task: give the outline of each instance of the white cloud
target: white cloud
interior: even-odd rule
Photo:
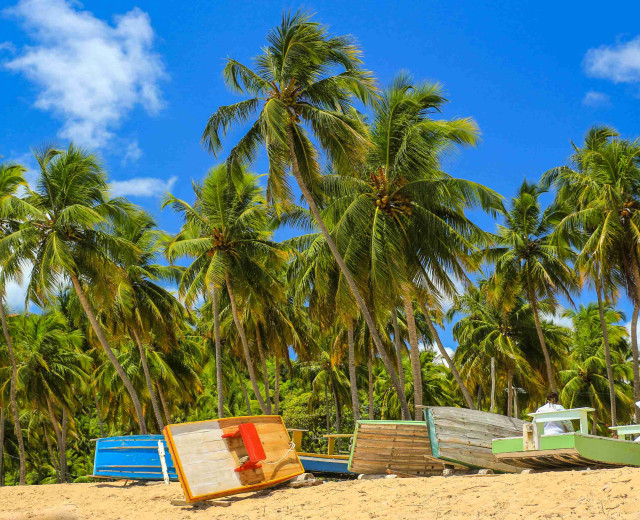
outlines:
[[[0,51],[5,51],[14,52],[15,50],[15,46],[12,42],[6,41],[4,42],[0,42]]]
[[[572,328],[573,324],[572,320],[568,317],[563,317],[561,313],[565,310],[559,307],[555,314],[543,314],[542,317],[543,319],[548,320],[559,326],[570,328]]]
[[[143,152],[139,146],[138,141],[134,140],[128,144],[123,158],[121,162],[123,166],[132,163],[137,162],[143,154]]]
[[[155,197],[163,195],[168,191],[171,191],[177,180],[177,176],[173,176],[166,180],[149,177],[139,177],[121,181],[114,181],[110,183],[112,194],[114,196],[124,196]]]
[[[588,91],[585,95],[582,100],[582,104],[586,106],[595,107],[602,107],[611,106],[610,97],[606,94],[601,92],[595,91]]]
[[[130,111],[139,104],[152,114],[161,108],[162,102],[158,82],[166,76],[159,56],[152,51],[154,35],[149,16],[137,7],[123,15],[115,15],[113,24],[100,20],[71,0],[20,0],[18,4],[4,12],[20,20],[34,44],[23,48],[17,57],[3,63],[6,68],[23,74],[37,85],[38,92],[35,107],[51,112],[65,123],[59,131],[59,137],[73,140],[80,144],[93,147],[103,147],[113,135],[113,131]]]
[[[640,35],[631,40],[615,44],[610,46],[605,45],[588,50],[585,57],[584,64],[587,74],[593,77],[611,80],[615,83],[631,83],[640,82]]]

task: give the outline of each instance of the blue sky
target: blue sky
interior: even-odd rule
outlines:
[[[451,101],[444,116],[471,116],[479,123],[484,141],[475,149],[464,149],[447,163],[449,173],[485,184],[509,197],[524,178],[536,179],[549,168],[564,163],[570,151],[570,140],[579,141],[589,126],[600,122],[614,126],[625,136],[639,135],[637,124],[640,106],[640,4],[634,2],[611,3],[604,9],[582,2],[407,2],[315,1],[302,4],[274,2],[170,2],[166,0],[138,3],[132,0],[74,2],[62,0],[22,0],[4,3],[0,21],[0,155],[31,165],[30,148],[47,142],[66,144],[71,139],[94,148],[103,156],[116,191],[151,211],[165,230],[175,232],[180,222],[168,211],[160,211],[161,195],[169,188],[176,196],[190,198],[190,180],[199,179],[216,160],[205,153],[198,142],[208,115],[219,106],[240,99],[225,89],[220,72],[227,55],[246,63],[258,53],[268,30],[279,22],[283,9],[305,8],[338,34],[354,34],[364,50],[366,66],[386,85],[399,70],[409,71],[416,79],[442,82]],[[487,230],[496,224],[484,215],[473,215]],[[264,173],[264,158],[255,167]]]

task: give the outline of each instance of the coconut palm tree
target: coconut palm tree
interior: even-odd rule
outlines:
[[[224,164],[210,170],[202,184],[193,183],[197,201],[192,205],[169,194],[164,202],[163,207],[169,206],[182,215],[185,221],[181,231],[168,246],[167,253],[170,259],[187,256],[195,259],[183,273],[180,282],[180,290],[188,306],[200,295],[209,296],[215,290],[225,285],[228,293],[232,316],[237,330],[254,392],[263,413],[268,413],[268,408],[258,386],[248,340],[238,307],[249,288],[269,285],[264,280],[270,276],[267,266],[282,261],[285,257],[280,246],[269,240],[269,213],[264,196],[255,176],[244,171],[231,182]],[[219,319],[214,310],[214,320]],[[217,295],[213,295],[214,306]]]
[[[135,246],[128,241],[112,233],[114,223],[128,218],[132,206],[123,200],[110,198],[106,176],[98,158],[93,154],[71,144],[65,152],[47,148],[37,151],[35,155],[40,168],[40,175],[35,190],[29,192],[25,200],[39,212],[17,231],[0,240],[0,256],[5,256],[7,251],[13,251],[11,265],[21,265],[30,262],[33,266],[28,289],[28,296],[42,306],[51,299],[66,276],[70,280],[95,335],[128,392],[135,409],[141,432],[147,432],[141,404],[132,383],[113,352],[103,329],[98,321],[95,305],[102,300],[91,302],[87,294],[87,287],[91,286],[95,295],[106,298],[113,294],[118,281],[125,275],[120,265],[135,261],[137,252]]]
[[[5,300],[6,284],[12,280],[21,281],[23,265],[20,261],[16,261],[15,250],[9,247],[2,249],[0,260],[1,269],[0,276],[0,317],[4,336],[7,346],[11,370],[9,401],[14,427],[14,431],[18,442],[20,466],[19,480],[21,485],[25,485],[26,471],[26,458],[23,437],[20,422],[16,395],[17,389],[17,368],[12,339],[8,330]],[[37,215],[38,211],[18,196],[19,189],[28,187],[24,175],[26,169],[21,165],[3,162],[0,166],[0,241],[15,232],[21,222],[33,215]]]
[[[540,206],[539,197],[545,191],[543,187],[528,183],[525,179],[520,187],[516,197],[512,199],[509,211],[504,218],[504,224],[498,226],[498,245],[491,254],[495,260],[495,271],[492,281],[500,297],[509,305],[521,289],[526,296],[534,318],[539,343],[544,357],[548,384],[552,391],[557,391],[553,367],[544,334],[540,315],[539,302],[540,298],[546,298],[553,302],[558,294],[562,294],[570,298],[570,293],[576,285],[576,277],[566,261],[574,257],[569,242],[552,236],[555,227],[567,213],[565,207],[559,202],[552,203],[543,211]]]
[[[360,162],[366,144],[365,129],[353,111],[351,102],[355,96],[366,103],[371,102],[377,92],[371,73],[361,68],[361,53],[350,37],[330,35],[326,28],[303,13],[284,14],[281,25],[270,32],[267,38],[269,44],[255,60],[255,70],[232,59],[228,60],[223,73],[227,84],[236,91],[249,94],[251,98],[233,105],[220,107],[209,119],[203,133],[203,143],[212,153],[218,153],[223,145],[221,139],[234,125],[248,123],[256,112],[258,118],[250,124],[250,128],[231,151],[229,163],[233,172],[235,165],[254,161],[259,146],[266,145],[269,162],[268,197],[277,200],[289,200],[292,194],[285,174],[290,169],[321,232],[371,332],[378,353],[390,374],[398,396],[403,392],[394,366],[377,331],[375,320],[366,304],[357,282],[345,262],[320,212],[315,195],[320,169],[315,139],[334,166],[347,168]],[[408,406],[405,402],[402,406],[408,414]]]

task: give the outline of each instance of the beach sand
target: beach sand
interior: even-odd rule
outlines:
[[[116,520],[215,519],[242,520],[288,518],[299,520],[421,519],[636,519],[640,519],[640,468],[623,468],[606,470],[538,473],[519,475],[487,475],[329,482],[318,486],[298,489],[280,488],[230,497],[232,503],[229,507],[209,506],[172,506],[169,500],[183,497],[179,483],[124,486],[122,482],[115,482],[0,488],[0,520],[66,520],[103,519]]]

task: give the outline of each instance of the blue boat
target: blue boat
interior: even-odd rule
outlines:
[[[339,474],[345,475],[352,473],[348,470],[349,456],[302,453],[298,453],[299,458],[304,468],[305,472],[316,473]]]
[[[168,476],[170,480],[177,481],[178,477],[163,435],[130,435],[97,439],[94,466],[93,477],[104,478],[113,478],[137,480],[164,480],[158,447],[158,440],[163,443]]]

